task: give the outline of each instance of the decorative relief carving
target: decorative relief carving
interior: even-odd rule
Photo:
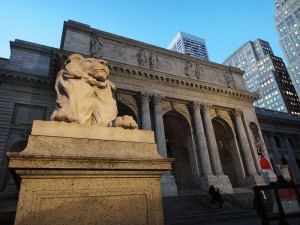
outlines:
[[[154,104],[157,104],[161,103],[161,102],[164,97],[163,95],[157,93],[153,93],[152,99],[153,99]]]
[[[150,69],[158,69],[159,61],[158,57],[152,50],[149,56],[149,63]]]
[[[231,88],[235,88],[236,89],[235,83],[234,80],[231,69],[230,68],[229,66],[229,71],[224,73],[224,76],[226,80],[227,84],[227,86]]]
[[[220,109],[216,108],[215,110],[216,116],[220,118],[221,117],[221,113]]]
[[[202,109],[205,111],[209,111],[211,109],[212,105],[208,103],[203,103],[202,105]]]
[[[201,68],[199,64],[197,64],[193,65],[190,61],[187,61],[184,68],[185,75],[190,78],[198,79],[201,80],[203,75],[203,71],[204,72],[202,68]]]
[[[153,94],[149,92],[141,92],[139,96],[139,100],[143,103],[149,103],[150,99],[150,98]]]
[[[137,57],[137,61],[139,66],[141,67],[145,67],[149,66],[150,69],[158,69],[160,64],[159,59],[157,55],[154,51],[151,51],[149,55],[145,49],[141,48],[140,48],[136,55]]]
[[[185,75],[190,78],[193,78],[192,70],[193,66],[191,62],[187,61],[185,67],[184,66]]]
[[[202,68],[201,68],[199,64],[196,64],[195,67],[195,77],[200,80],[202,80],[203,72],[204,72]]]
[[[140,48],[136,55],[137,57],[137,61],[139,66],[144,67],[147,65],[148,60],[146,55],[146,51],[142,48]]]
[[[103,54],[102,56],[102,48],[103,44],[101,40],[100,36],[98,36],[94,34],[91,35],[90,48],[90,53],[92,57],[101,58],[102,58]]]
[[[242,110],[237,108],[233,109],[232,108],[231,112],[233,115],[237,117],[242,115]]]
[[[169,102],[171,103],[172,112],[173,111],[177,111],[177,103],[174,101]]]

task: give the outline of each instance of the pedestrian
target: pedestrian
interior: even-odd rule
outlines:
[[[221,209],[224,202],[223,197],[222,199],[222,195],[219,189],[218,187],[215,192],[217,193],[215,193],[217,202],[219,202],[219,205]]]
[[[209,190],[209,194],[211,197],[212,202],[214,203],[216,199],[215,200],[215,195],[216,191],[214,187],[214,185],[210,185]]]

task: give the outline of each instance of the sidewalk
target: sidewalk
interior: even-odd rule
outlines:
[[[256,216],[254,217],[241,218],[230,220],[226,220],[218,221],[206,222],[202,224],[209,225],[261,225],[261,221],[260,217],[256,217]],[[292,218],[294,219],[289,219],[288,222],[289,225],[300,225],[300,218]],[[277,221],[274,221],[270,222],[270,225],[277,225],[280,223]]]
[[[260,217],[258,217],[254,216],[256,217],[239,218],[238,219],[226,220],[218,221],[206,222],[203,224],[210,225],[261,225],[261,221]]]

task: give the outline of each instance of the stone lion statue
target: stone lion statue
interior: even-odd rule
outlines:
[[[85,58],[78,54],[71,54],[66,61],[64,68],[58,73],[56,78],[55,89],[57,93],[57,109],[52,113],[51,120],[68,122],[69,123],[76,123],[89,126],[99,126],[120,127],[132,129],[137,129],[137,124],[131,116],[117,117],[118,112],[116,102],[113,97],[113,93],[116,89],[115,85],[107,79],[109,75],[109,69],[106,61],[101,59],[89,58]]]

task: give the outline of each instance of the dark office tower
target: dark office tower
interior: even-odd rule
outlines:
[[[227,65],[237,67],[245,71],[244,76],[244,80],[247,88],[250,92],[254,92],[260,94],[261,98],[254,102],[254,106],[278,111],[292,113],[290,114],[300,115],[300,104],[299,99],[291,80],[286,67],[282,59],[274,55],[269,43],[260,39],[253,41],[255,42],[250,41],[244,44],[225,60],[224,64]]]
[[[289,65],[288,70],[298,96],[300,96],[300,0],[277,0],[274,4],[276,9],[276,13],[274,16],[276,30],[278,34],[279,38],[279,42],[282,50]]]
[[[205,40],[199,37],[194,36],[183,32],[179,32],[174,38],[167,48],[168,49],[173,51],[178,52],[195,57],[206,60],[209,60],[208,54],[205,42]]]

